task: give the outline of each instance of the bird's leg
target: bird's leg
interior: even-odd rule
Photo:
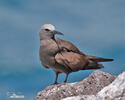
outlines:
[[[68,75],[70,74],[66,74],[66,79],[65,77],[64,83],[66,83],[68,78]]]
[[[54,84],[59,84],[57,83],[58,75],[60,73],[56,72],[56,78]]]

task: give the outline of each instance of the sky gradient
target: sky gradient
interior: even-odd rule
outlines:
[[[124,60],[125,54],[125,1],[123,0],[76,0],[78,1],[72,0],[54,0],[50,2],[49,0],[0,0],[0,44],[1,48],[0,49],[0,100],[10,100],[7,96],[7,92],[13,92],[18,94],[22,94],[26,97],[20,100],[33,100],[38,91],[53,83],[55,77],[55,73],[51,70],[47,70],[44,68],[42,66],[39,59],[39,48],[40,42],[38,32],[39,34],[40,27],[44,24],[51,24],[55,25],[56,29],[64,34],[64,36],[59,36],[60,38],[71,41],[73,43],[83,52],[87,54],[109,58],[113,58],[116,60],[113,62],[103,63],[105,67],[102,71],[110,73],[114,75],[117,75],[125,70],[125,62]],[[90,75],[94,70],[90,70],[88,71],[81,71],[73,73],[69,76],[68,82],[74,82],[79,81]],[[62,82],[66,76],[63,73],[59,78],[59,82]]]

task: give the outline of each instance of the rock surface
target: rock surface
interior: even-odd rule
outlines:
[[[112,83],[101,90],[97,95],[97,100],[125,100],[125,72],[124,72],[118,76]]]
[[[60,100],[97,100],[95,95],[78,95],[80,96],[76,96],[68,97]]]
[[[105,87],[99,92],[98,91],[97,95],[83,95],[68,97],[61,100],[125,100],[125,72],[124,72],[118,76],[111,84]]]
[[[97,98],[93,95],[95,95],[103,88],[111,83],[112,83],[112,82],[116,77],[104,72],[100,71],[96,71],[94,72],[87,78],[79,82],[72,83],[68,83],[49,86],[45,89],[44,90],[39,92],[36,97],[35,100],[60,100],[64,98],[66,98],[63,100],[91,100],[92,97],[92,100],[96,99]],[[80,99],[80,98],[84,98],[85,99]],[[76,97],[77,99],[74,98]],[[92,96],[89,96],[90,95]],[[72,97],[73,96],[75,97]]]

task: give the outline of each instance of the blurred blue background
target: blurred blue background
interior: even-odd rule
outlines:
[[[104,63],[105,68],[100,70],[110,73],[114,75],[118,75],[125,70],[125,63],[124,59],[125,55],[125,0],[51,0],[53,1],[47,0],[0,0],[0,100],[9,100],[7,93],[10,92],[18,93],[19,92],[26,97],[18,100],[34,100],[34,98],[38,92],[54,82],[55,78],[55,73],[51,70],[47,70],[41,66],[39,59],[39,48],[40,42],[38,33],[41,25],[48,23],[55,25],[57,30],[65,34],[63,38],[62,35],[60,38],[69,40],[75,44],[82,52],[93,55],[100,56],[108,58],[113,58],[116,60],[113,62]],[[70,74],[68,82],[74,82],[79,81],[89,76],[94,70],[90,70],[88,71],[81,71],[74,73]],[[59,82],[62,82],[66,76],[63,74],[59,76]],[[16,100],[15,98],[10,100]]]

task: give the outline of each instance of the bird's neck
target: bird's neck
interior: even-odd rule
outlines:
[[[51,36],[43,36],[45,37],[41,36],[40,37],[40,41],[43,40],[51,40],[49,39],[55,40],[55,36],[53,35]]]

